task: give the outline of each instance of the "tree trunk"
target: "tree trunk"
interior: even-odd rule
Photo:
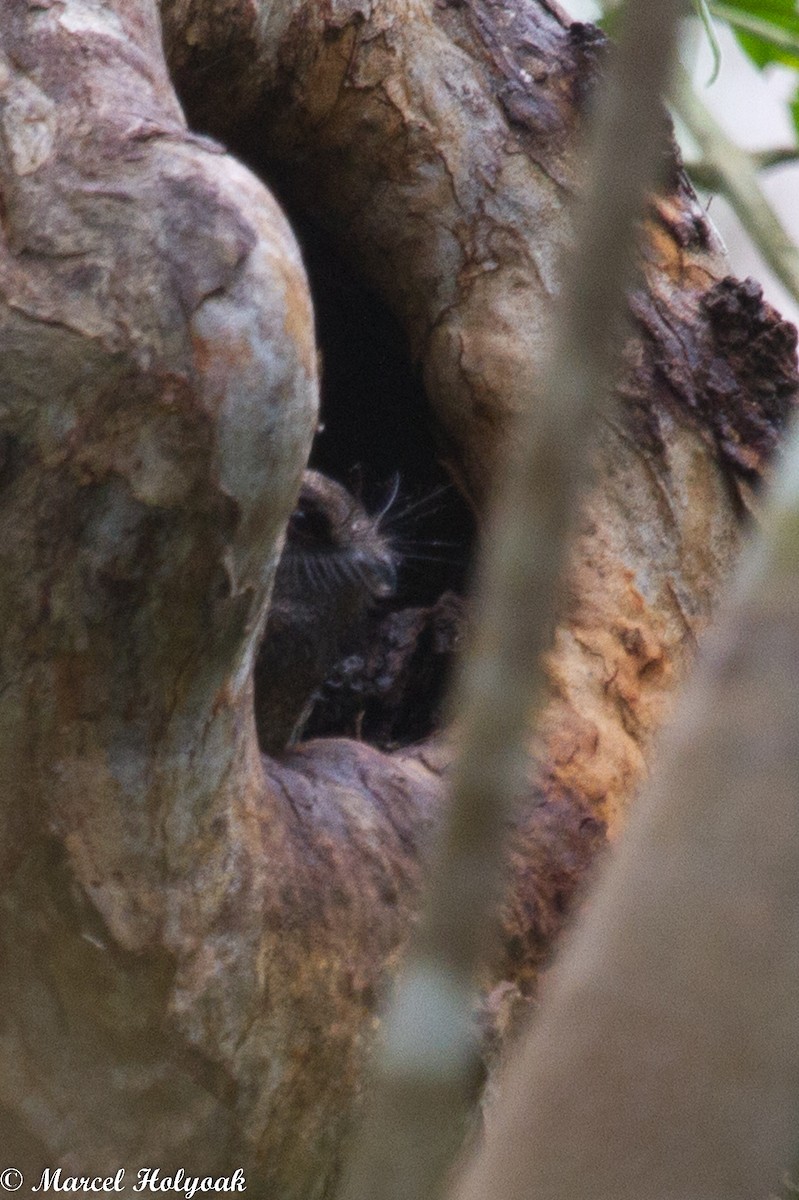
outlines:
[[[799,949],[799,832],[796,819],[799,737],[796,702],[799,680],[799,434],[795,428],[764,514],[763,530],[747,551],[719,624],[703,648],[701,667],[682,694],[678,714],[664,741],[657,770],[549,979],[535,1021],[508,1063],[479,1153],[448,1194],[451,1200],[566,1200],[589,1190],[597,1200],[690,1196],[708,1200],[746,1200],[755,1195],[788,1195],[794,1191],[799,1110],[799,1024],[795,1015]]]
[[[377,1010],[411,927],[429,828],[441,803],[449,748],[437,737],[391,754],[348,739],[309,741],[277,762],[259,755],[252,712],[252,666],[282,535],[317,422],[317,366],[311,302],[293,233],[263,185],[208,139],[188,134],[168,78],[150,0],[31,7],[11,0],[0,26],[0,65],[5,93],[0,144],[0,372],[2,376],[2,744],[3,949],[0,1102],[7,1159],[38,1178],[45,1165],[93,1175],[147,1165],[221,1174],[243,1164],[271,1197],[306,1199],[330,1194],[357,1103]],[[603,49],[599,36],[547,3],[260,3],[163,3],[167,59],[194,127],[221,137],[277,184],[296,224],[313,229],[400,321],[429,399],[439,451],[479,516],[512,417],[532,400],[579,183],[581,117]],[[635,328],[625,349],[618,418],[604,430],[549,662],[551,698],[531,766],[531,795],[515,830],[501,954],[485,982],[526,995],[606,830],[615,830],[643,776],[649,748],[737,551],[745,496],[767,461],[795,394],[794,341],[754,285],[727,280],[722,252],[676,161],[641,233],[642,283],[629,302]],[[328,421],[352,419],[334,396]],[[508,1014],[491,1002],[495,1035]]]

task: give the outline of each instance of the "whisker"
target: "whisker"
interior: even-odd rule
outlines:
[[[306,562],[307,579],[310,587],[316,590],[322,591],[325,587],[325,583],[321,576],[319,569],[319,565],[316,561],[309,558]]]
[[[401,553],[416,547],[428,548],[433,547],[441,547],[451,549],[462,549],[465,556],[466,552],[466,547],[463,541],[455,540],[432,539],[392,538],[391,545]]]
[[[379,526],[384,517],[385,517],[395,502],[399,494],[400,482],[400,474],[398,471],[394,474],[388,497],[381,509],[375,514],[374,519],[377,526]]]
[[[437,500],[445,493],[452,489],[453,484],[443,484],[415,500],[411,500],[402,508],[391,514],[390,519],[384,523],[389,527],[405,519],[412,513],[418,517],[424,515],[430,515],[441,510],[442,505],[432,506],[433,501]]]
[[[336,569],[335,563],[326,557],[319,560],[319,567],[326,584],[331,590],[335,588],[338,582],[339,573]]]
[[[456,557],[452,557],[436,555],[427,555],[409,552],[402,555],[402,563],[409,562],[426,562],[444,565],[463,565],[464,559]]]

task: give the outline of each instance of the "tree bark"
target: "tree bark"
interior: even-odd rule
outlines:
[[[799,1114],[799,1026],[796,1019],[799,900],[796,801],[799,742],[796,708],[799,655],[799,439],[795,430],[765,515],[764,532],[749,548],[722,619],[705,646],[700,670],[682,696],[679,713],[662,746],[661,762],[583,916],[547,983],[535,1025],[509,1065],[480,1153],[448,1195],[459,1200],[574,1197],[588,1189],[601,1200],[689,1195],[706,1200],[728,1200],[792,1190]]]
[[[515,415],[530,402],[549,335],[562,255],[573,242],[573,201],[579,189],[583,114],[606,46],[597,30],[570,21],[553,3],[464,3],[376,5],[351,0],[322,6],[300,1],[270,5],[260,23],[253,8],[175,0],[163,6],[167,56],[193,122],[229,139],[277,178],[292,205],[321,222],[333,243],[401,317],[437,420],[442,454],[480,511],[501,443]],[[635,326],[619,387],[621,413],[598,449],[601,489],[589,502],[568,592],[570,612],[552,660],[553,703],[544,759],[559,786],[591,799],[611,825],[624,810],[641,776],[646,746],[738,545],[739,513],[729,493],[757,477],[774,443],[795,389],[791,339],[754,287],[727,282],[723,251],[676,159],[665,166],[665,192],[654,200],[640,238],[644,282],[629,301]]]
[[[31,7],[12,0],[0,25],[0,67],[5,95],[0,144],[0,372],[2,376],[2,745],[3,949],[0,1101],[7,1154],[32,1173],[57,1164],[94,1174],[147,1163],[219,1172],[240,1165],[280,1200],[328,1195],[338,1171],[380,1002],[411,927],[429,828],[441,803],[448,750],[435,742],[390,755],[344,739],[309,743],[278,763],[259,756],[252,715],[251,670],[276,559],[316,421],[317,370],[310,297],[289,225],[263,186],[211,141],[188,133],[166,73],[155,10],[147,0]],[[193,123],[257,157],[400,318],[423,376],[447,463],[479,513],[513,416],[531,401],[579,183],[581,112],[600,53],[597,35],[546,3],[505,4],[223,3],[164,3],[167,59]],[[649,748],[738,547],[743,493],[764,467],[796,392],[791,336],[754,287],[727,280],[721,248],[675,163],[642,231],[643,284],[630,299],[636,331],[626,346],[619,417],[605,428],[548,669],[552,696],[537,747],[532,794],[515,830],[501,955],[485,982],[528,991],[607,828],[615,829],[642,778]]]

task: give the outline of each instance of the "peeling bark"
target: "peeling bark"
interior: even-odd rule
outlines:
[[[188,133],[165,71],[155,16],[147,0],[32,7],[12,0],[0,26],[0,256],[2,739],[3,947],[0,1103],[9,1155],[30,1171],[60,1164],[101,1173],[138,1160],[219,1172],[244,1163],[268,1193],[286,1200],[329,1195],[358,1097],[378,1007],[412,925],[427,835],[441,800],[448,749],[435,741],[389,755],[346,739],[307,743],[278,764],[259,757],[252,715],[251,668],[279,546],[316,423],[317,371],[310,298],[288,223],[261,184],[210,140]],[[579,183],[581,112],[602,50],[597,35],[547,3],[370,4],[363,0],[265,4],[175,0],[162,5],[168,58],[193,125],[220,136],[262,167],[401,320],[426,385],[443,457],[479,513],[512,418],[533,396]],[[598,447],[598,486],[585,505],[563,617],[549,661],[552,697],[537,745],[535,788],[515,834],[501,958],[488,982],[530,988],[590,861],[625,812],[645,771],[646,756],[739,544],[742,489],[763,469],[796,392],[793,336],[750,285],[728,283],[721,249],[677,164],[642,233],[643,284],[630,301],[636,332],[626,347],[619,416]]]

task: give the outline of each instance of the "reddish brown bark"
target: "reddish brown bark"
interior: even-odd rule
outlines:
[[[243,1161],[276,1197],[326,1196],[338,1169],[380,1003],[412,924],[427,830],[441,801],[446,750],[429,745],[387,756],[354,741],[311,742],[279,764],[259,758],[251,713],[250,670],[276,554],[316,420],[316,361],[309,296],[293,238],[269,194],[216,146],[187,133],[164,70],[154,16],[147,2],[31,8],[14,0],[0,27],[4,86],[0,279],[3,396],[3,679],[0,722],[5,899],[0,1094],[8,1149],[29,1169],[60,1162],[93,1172],[146,1162],[222,1171]],[[533,394],[579,173],[579,108],[595,67],[597,38],[547,4],[346,5],[197,4],[163,6],[170,63],[193,121],[269,161],[294,205],[302,202],[343,256],[398,314],[422,370],[447,462],[479,511],[508,422]],[[725,282],[724,258],[678,169],[654,206],[643,243],[645,284],[631,301],[638,331],[627,347],[619,420],[605,432],[550,666],[551,691],[532,802],[518,823],[498,980],[531,983],[589,862],[641,781],[649,747],[739,544],[739,483],[749,484],[775,441],[794,392],[793,342],[753,289]]]
[[[571,203],[579,184],[581,116],[605,48],[600,35],[549,4],[445,3],[426,9],[349,4],[284,4],[269,11],[286,33],[274,43],[261,42],[248,5],[226,11],[226,58],[218,59],[219,40],[181,37],[201,7],[186,1],[163,6],[169,58],[189,111],[200,125],[226,135],[279,179],[293,206],[321,223],[335,247],[398,312],[422,370],[447,461],[479,507],[498,446],[512,416],[528,402],[548,339],[560,255],[572,239]],[[599,808],[600,818],[614,822],[636,788],[648,744],[737,547],[740,512],[729,492],[755,479],[781,428],[795,388],[793,336],[751,287],[728,284],[722,250],[679,165],[671,163],[664,195],[654,203],[641,239],[645,283],[630,300],[637,333],[627,349],[619,418],[599,447],[601,488],[588,505],[570,587],[570,611],[552,660],[553,698],[545,757],[560,786]],[[225,74],[227,105],[212,102],[214,70]]]
[[[799,1112],[799,1035],[795,1003],[799,946],[799,839],[796,821],[796,787],[799,741],[795,702],[799,680],[798,538],[799,442],[795,433],[780,466],[780,478],[764,507],[764,528],[750,548],[720,622],[703,648],[700,670],[682,694],[678,713],[660,751],[658,767],[584,913],[544,987],[540,1009],[523,1045],[516,1045],[477,1156],[448,1194],[459,1199],[543,1197],[556,1200],[589,1190],[599,1198],[694,1195],[710,1200],[791,1189]]]

